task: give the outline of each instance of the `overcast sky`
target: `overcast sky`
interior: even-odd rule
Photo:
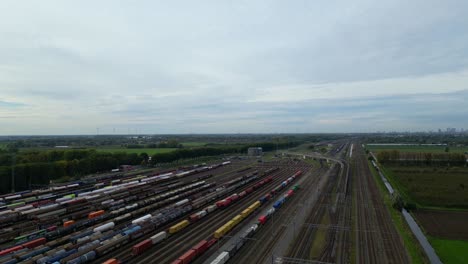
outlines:
[[[100,134],[153,133],[348,132],[435,130],[447,127],[468,128],[468,1],[433,0],[343,1],[125,1],[13,1],[1,0],[0,5],[0,135],[27,134],[95,134],[98,127]]]

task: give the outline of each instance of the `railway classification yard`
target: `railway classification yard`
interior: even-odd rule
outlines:
[[[359,142],[336,141],[326,155],[288,152],[261,163],[256,158],[242,158],[220,159],[213,163],[154,171],[124,176],[118,173],[102,175],[63,185],[1,196],[0,225],[0,263],[109,263],[214,263],[410,263],[408,254],[385,206],[369,167],[366,155]]]

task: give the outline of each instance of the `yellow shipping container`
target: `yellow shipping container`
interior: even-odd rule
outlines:
[[[259,208],[261,204],[260,201],[257,201],[254,203],[250,206],[249,205],[249,209],[253,210],[252,211],[258,208],[258,206]]]
[[[234,222],[234,226],[240,223],[242,220],[243,219],[241,215],[238,215],[231,220]]]
[[[222,237],[226,233],[226,229],[225,226],[222,226],[222,227],[216,230],[214,234],[214,237],[218,239]]]
[[[234,221],[230,220],[226,225],[226,232],[229,232],[235,225]]]
[[[253,210],[249,208],[245,209],[245,210],[241,212],[241,216],[244,218],[245,218],[250,215]]]
[[[169,229],[169,233],[171,233],[172,234],[177,232],[181,230],[190,224],[191,223],[187,220],[185,220],[180,222],[175,225],[171,226]]]

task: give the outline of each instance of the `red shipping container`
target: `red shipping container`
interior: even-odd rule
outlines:
[[[235,194],[236,195],[233,195],[229,197],[231,200],[231,201],[235,201],[239,199],[239,195]]]
[[[239,194],[240,199],[241,198],[245,196],[247,193],[248,192],[244,191],[240,193]]]
[[[19,245],[20,246],[16,246],[11,248],[5,249],[1,251],[0,252],[0,256],[6,255],[15,251],[17,251],[23,248],[23,246]]]
[[[218,241],[216,240],[218,239],[214,238],[210,240],[207,244],[207,248],[209,248]]]
[[[201,217],[197,214],[193,214],[189,216],[191,222],[192,221],[196,221]],[[217,205],[218,207],[218,204]]]
[[[292,190],[290,190],[287,192],[288,196],[292,196],[294,193],[294,191]]]
[[[247,189],[246,190],[247,195],[248,194],[254,191],[254,189],[255,188],[251,187]]]
[[[116,259],[110,259],[108,260],[107,260],[101,264],[120,264],[120,261]]]
[[[55,225],[49,227],[48,226],[47,231],[51,232],[49,231],[53,231],[57,229],[57,226]]]
[[[147,239],[133,246],[132,253],[134,256],[138,255],[142,253],[148,249],[152,246],[152,241],[151,239]]]
[[[221,200],[222,201],[218,201],[215,203],[218,208],[222,207],[223,201]]]
[[[267,217],[265,216],[260,216],[259,219],[258,219],[261,224],[265,224],[267,220]]]
[[[48,241],[44,238],[41,238],[27,242],[21,245],[24,245],[22,246],[28,248],[30,249],[46,243]]]
[[[188,251],[180,257],[179,256],[178,260],[182,261],[182,264],[187,264],[191,262],[197,255],[197,252],[195,250],[191,249]]]
[[[201,241],[191,249],[195,250],[197,255],[199,255],[205,252],[208,248],[208,242],[209,241],[203,240]]]
[[[176,260],[171,263],[172,264],[182,264],[183,262],[179,259]]]
[[[68,221],[64,222],[63,227],[67,227],[74,224],[76,222],[73,220]]]

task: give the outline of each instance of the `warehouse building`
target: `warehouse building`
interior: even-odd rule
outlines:
[[[252,147],[248,148],[248,155],[251,156],[261,156],[263,151],[262,148],[263,147]]]

